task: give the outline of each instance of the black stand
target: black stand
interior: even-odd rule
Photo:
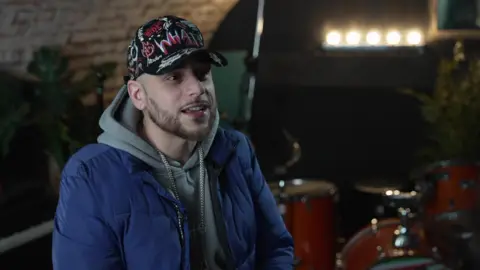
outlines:
[[[97,81],[97,85],[96,98],[99,114],[99,118],[103,112],[104,108],[104,84],[106,79],[106,75],[102,72],[101,71],[97,71],[96,73]]]

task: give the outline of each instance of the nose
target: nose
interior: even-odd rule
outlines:
[[[200,96],[205,93],[206,90],[204,85],[203,84],[196,76],[192,75],[190,75],[186,84],[186,91],[188,96]]]

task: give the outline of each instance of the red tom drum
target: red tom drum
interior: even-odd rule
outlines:
[[[476,163],[466,163],[451,161],[447,161],[437,163],[427,167],[420,177],[421,178],[418,182],[418,187],[423,195],[423,210],[426,220],[445,220],[460,219],[464,213],[472,212],[474,206],[476,197],[478,193],[478,185],[480,170],[480,166]]]
[[[307,179],[295,179],[287,181],[281,181],[278,183],[270,184],[273,194],[276,196],[280,210],[283,215],[287,228],[294,238],[295,254],[298,260],[298,263],[295,269],[304,270],[316,269],[329,270],[335,269],[336,237],[336,213],[337,190],[334,184],[327,181]]]

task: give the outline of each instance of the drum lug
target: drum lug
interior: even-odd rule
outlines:
[[[310,202],[308,198],[308,196],[302,196],[301,201],[303,203],[306,205],[308,211],[311,212],[312,208]]]
[[[386,253],[384,252],[382,247],[381,246],[377,246],[376,248],[378,256],[377,255],[378,259],[383,259],[385,257]]]
[[[295,256],[294,261],[294,267],[296,267],[300,266],[302,261],[299,257]]]
[[[432,253],[432,257],[437,260],[441,260],[441,256],[439,250],[437,249],[439,248],[435,246],[431,248]]]
[[[344,268],[343,262],[342,255],[341,253],[336,253],[336,259],[335,264],[336,268],[334,269],[339,270],[340,270]]]
[[[378,220],[375,218],[373,218],[370,222],[370,226],[372,234],[376,234],[378,232],[378,228],[377,223],[378,225]]]
[[[472,179],[463,179],[465,180],[461,180],[460,185],[463,190],[470,189],[474,187],[475,187],[476,183],[476,181]]]
[[[280,213],[282,217],[286,214],[287,208],[286,204],[282,203],[280,203],[279,205],[278,203],[278,208]]]

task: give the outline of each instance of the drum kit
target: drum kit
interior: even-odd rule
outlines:
[[[338,204],[341,200],[339,189],[334,183],[325,180],[303,179],[279,180],[269,184],[270,188],[277,199],[278,208],[284,219],[287,228],[293,237],[295,248],[295,269],[302,270],[367,270],[460,269],[480,269],[464,265],[470,260],[464,256],[470,253],[465,251],[473,236],[472,226],[469,222],[475,203],[479,166],[440,163],[427,168],[412,178],[415,188],[405,190],[400,187],[389,185],[381,187],[369,185],[356,185],[356,189],[361,193],[381,202],[370,215],[371,221],[359,229],[344,243],[340,240],[343,236],[339,229],[346,222],[338,213]],[[243,115],[238,129],[242,130],[249,123],[254,94],[259,51],[263,29],[265,0],[258,0],[257,16],[253,47],[246,59],[248,87],[245,92],[246,99],[243,105]],[[287,170],[300,159],[301,152],[299,144],[284,129],[284,135],[292,142],[293,156],[287,163],[274,169],[274,176],[286,175]],[[347,203],[362,205],[363,201],[352,200]]]
[[[324,180],[304,179],[281,180],[269,183],[270,188],[277,199],[277,203],[286,225],[294,240],[296,261],[295,269],[306,270],[367,270],[394,269],[398,270],[417,269],[474,269],[464,265],[468,259],[463,257],[469,253],[464,250],[473,234],[468,220],[474,207],[476,193],[475,184],[478,178],[478,167],[449,164],[438,164],[424,170],[414,178],[413,190],[393,189],[389,187],[383,189],[361,186],[355,187],[363,192],[372,192],[381,193],[382,207],[395,210],[396,216],[388,217],[382,216],[380,211],[371,219],[370,223],[361,228],[344,242],[337,240],[341,238],[340,228],[342,224],[337,206],[340,200],[339,192],[335,184]],[[354,205],[363,203],[353,200],[347,203]]]

